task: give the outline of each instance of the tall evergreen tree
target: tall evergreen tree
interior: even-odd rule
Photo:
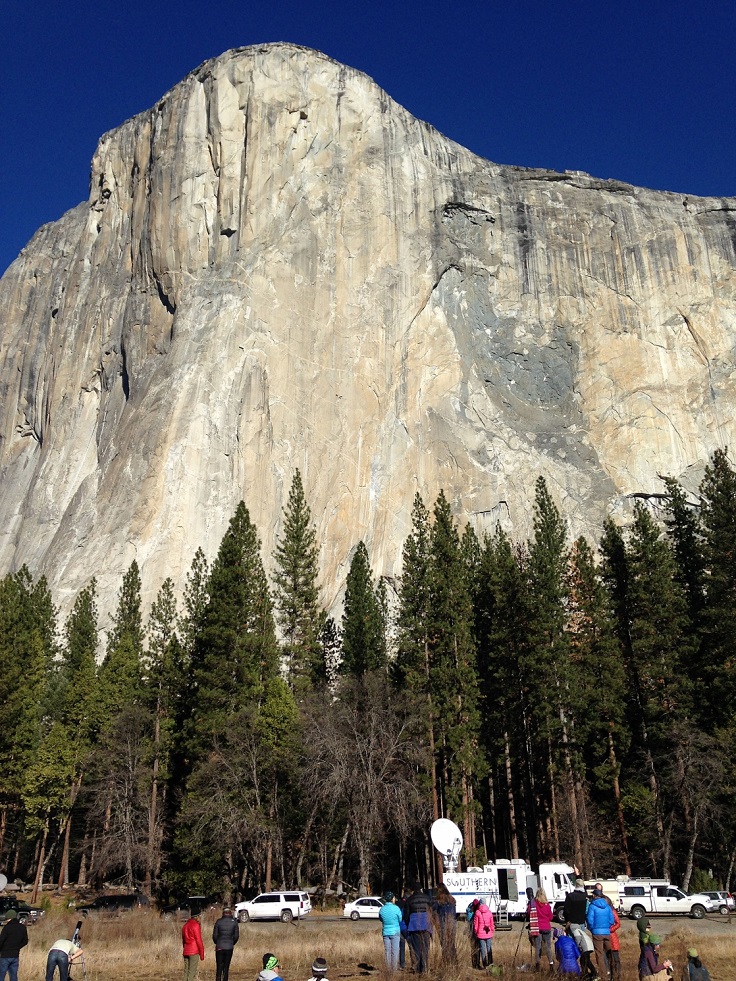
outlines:
[[[241,500],[222,540],[211,574],[208,588],[209,600],[194,646],[193,685],[196,697],[191,734],[195,754],[202,751],[225,732],[235,716],[247,705],[261,703],[265,684],[278,673],[278,657],[271,597],[260,554],[260,541],[245,504]]]
[[[321,673],[321,653],[319,639],[325,616],[319,602],[318,571],[318,550],[314,525],[304,494],[300,472],[296,470],[287,505],[284,511],[283,532],[277,543],[274,555],[276,569],[274,574],[277,620],[283,638],[282,651],[291,688],[302,691],[318,681]]]
[[[473,856],[476,846],[476,818],[479,808],[475,798],[475,782],[485,773],[485,762],[480,744],[480,697],[474,638],[474,619],[471,598],[471,578],[462,551],[458,531],[444,493],[440,492],[433,511],[434,519],[430,533],[429,604],[428,630],[430,658],[430,685],[437,722],[435,741],[439,758],[440,797],[444,814],[456,816],[463,826],[466,851]]]
[[[717,450],[706,469],[700,488],[701,517],[705,571],[706,604],[703,613],[703,650],[701,660],[701,673],[711,697],[706,699],[707,709],[699,714],[708,728],[736,723],[736,659],[734,655],[734,639],[736,631],[736,473],[729,462],[726,450]]]
[[[123,578],[112,628],[108,637],[105,657],[100,667],[98,689],[99,697],[98,710],[99,725],[103,728],[111,726],[119,713],[131,705],[138,703],[142,692],[142,681],[144,641],[141,602],[141,579],[138,565],[134,559]]]
[[[374,583],[367,550],[365,545],[361,540],[355,550],[347,578],[342,626],[342,652],[341,673],[359,678],[368,672],[379,670],[386,667],[386,644],[384,616]]]

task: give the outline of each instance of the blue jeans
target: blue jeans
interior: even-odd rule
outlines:
[[[52,950],[49,951],[46,968],[46,981],[53,981],[55,970],[57,966],[59,970],[59,981],[67,981],[69,965],[69,959],[67,954],[60,950]]]
[[[5,981],[6,973],[9,975],[9,981],[17,981],[18,977],[19,957],[0,957],[0,981]]]
[[[383,936],[383,941],[387,966],[390,971],[394,971],[398,968],[399,960],[400,934],[389,936]]]
[[[491,939],[486,939],[480,938],[478,939],[480,951],[481,966],[486,967],[493,963],[492,952],[492,943]]]

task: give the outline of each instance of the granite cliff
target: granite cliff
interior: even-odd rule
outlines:
[[[0,281],[0,575],[23,564],[46,576],[64,608],[93,574],[98,577],[103,611],[112,608],[122,574],[135,556],[142,568],[147,604],[167,574],[181,585],[197,545],[213,554],[238,500],[244,498],[270,555],[295,467],[300,469],[319,532],[326,602],[336,599],[355,543],[365,539],[378,572],[397,574],[416,489],[431,503],[442,487],[461,518],[489,531],[499,519],[518,537],[529,534],[534,480],[544,474],[574,533],[599,531],[605,513],[626,511],[628,495],[661,491],[657,473],[672,473],[695,486],[710,451],[735,442],[736,199],[690,198],[590,177],[494,165],[447,139],[396,104],[371,79],[316,52],[283,43],[231,51],[195,70],[155,106],[102,137],[92,163],[90,199],[38,232]]]

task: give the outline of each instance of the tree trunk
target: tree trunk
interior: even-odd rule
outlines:
[[[149,807],[147,854],[144,881],[144,892],[149,898],[152,893],[152,879],[155,862],[155,845],[158,797],[158,781],[160,754],[160,702],[156,711],[154,735],[154,749],[152,769],[152,780]]]
[[[695,847],[699,832],[698,825],[698,812],[695,811],[692,821],[692,827],[689,842],[682,885],[683,891],[688,893],[690,880],[692,873]]]
[[[508,731],[504,731],[504,750],[508,813],[510,846],[511,846],[511,859],[519,859],[517,826],[516,823],[516,812],[513,785],[510,740]]]
[[[49,817],[47,813],[42,836],[31,898],[31,905],[37,902],[39,891],[42,885],[43,870],[45,866],[46,845],[49,828]]]
[[[612,784],[616,805],[617,819],[626,874],[631,876],[631,869],[625,820],[621,797],[619,778],[620,768],[617,760],[613,735],[613,723],[610,723],[608,736],[609,758],[612,775]]]

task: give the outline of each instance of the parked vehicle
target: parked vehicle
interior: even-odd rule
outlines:
[[[346,904],[343,911],[343,917],[348,917],[353,920],[357,920],[363,918],[378,918],[381,907],[384,905],[384,900],[378,897],[362,897],[354,901]]]
[[[707,891],[703,894],[709,897],[722,915],[727,915],[736,909],[736,901],[730,893],[725,891]]]
[[[689,915],[697,919],[703,918],[707,912],[717,911],[718,907],[706,893],[688,895],[665,880],[635,879],[621,880],[619,893],[623,912],[636,920],[648,914],[662,914]]]
[[[279,919],[284,922],[303,917],[311,911],[311,901],[307,892],[299,891],[291,892],[271,892],[258,895],[253,900],[237,903],[235,909],[237,917],[240,922],[247,922],[252,919]]]
[[[150,902],[147,896],[135,892],[135,894],[115,894],[98,896],[91,902],[78,904],[75,909],[85,917],[91,914],[115,914],[149,906]]]
[[[8,897],[0,897],[0,921],[5,921],[7,914],[11,909],[16,911],[19,922],[24,923],[36,923],[40,918],[44,916],[44,911],[40,908],[31,906],[25,902],[13,896]]]
[[[542,863],[536,873],[524,859],[499,859],[494,863],[486,864],[483,868],[470,869],[465,872],[445,872],[443,876],[444,884],[456,900],[458,915],[463,915],[468,903],[477,897],[486,903],[494,914],[508,913],[509,917],[525,916],[527,905],[526,888],[531,887],[536,892],[539,887],[544,889],[556,915],[562,910],[567,893],[573,889],[574,868],[564,863]]]
[[[188,917],[193,912],[201,913],[212,909],[217,905],[215,899],[200,895],[186,897],[177,902],[168,904],[160,908],[160,915],[165,918],[177,917]]]

